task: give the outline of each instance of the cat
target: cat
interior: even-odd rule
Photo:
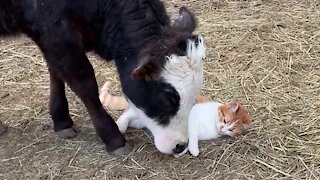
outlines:
[[[203,140],[209,140],[218,138],[224,135],[233,137],[241,135],[249,128],[252,122],[251,118],[244,107],[240,103],[232,101],[223,104],[215,101],[202,101],[202,102],[195,104],[192,108],[188,118],[188,134],[189,138],[188,149],[190,153],[194,156],[198,156],[199,154],[198,141]]]
[[[188,134],[189,138],[188,147],[184,151],[174,156],[177,158],[189,151],[194,157],[199,155],[198,141],[203,140],[209,140],[218,138],[222,136],[229,136],[233,137],[241,135],[251,126],[252,121],[250,116],[247,112],[243,105],[237,102],[231,101],[232,102],[222,103],[218,102],[209,100],[206,96],[198,96],[195,100],[195,104],[192,108],[189,115],[188,120]],[[124,97],[111,95],[108,90],[110,83],[106,82],[102,88],[99,96],[102,103],[105,108],[112,110],[120,110],[129,111],[128,108],[128,103]],[[142,128],[145,126],[139,121],[134,119],[134,118],[129,121],[129,118],[125,118],[125,113],[120,116],[117,122],[120,132],[124,133],[128,126],[136,128]]]

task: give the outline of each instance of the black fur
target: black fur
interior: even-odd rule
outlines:
[[[112,151],[125,145],[125,140],[113,120],[103,108],[98,97],[98,89],[93,69],[85,53],[92,50],[107,60],[115,60],[124,93],[135,105],[144,110],[147,115],[157,119],[159,124],[166,125],[170,122],[170,118],[179,110],[180,96],[173,87],[159,79],[159,74],[165,61],[165,56],[172,53],[181,54],[185,53],[186,41],[190,36],[192,32],[187,33],[182,29],[171,27],[169,18],[162,3],[157,0],[0,0],[0,35],[12,35],[20,32],[28,35],[40,48],[47,62],[50,75],[51,88],[50,103],[50,113],[54,122],[54,130],[59,131],[72,127],[73,122],[69,115],[68,104],[65,94],[65,81],[81,99],[87,108],[97,132],[107,146],[107,150]]]

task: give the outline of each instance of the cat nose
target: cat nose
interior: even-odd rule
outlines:
[[[221,132],[224,127],[224,125],[221,125],[219,131]]]
[[[179,143],[181,144],[177,144],[175,148],[173,149],[173,153],[176,154],[178,154],[182,152],[187,148],[188,144],[189,143]]]

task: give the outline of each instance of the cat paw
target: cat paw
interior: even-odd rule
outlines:
[[[193,156],[197,157],[199,154],[199,149],[189,149],[189,151]]]
[[[126,122],[118,121],[116,123],[120,132],[123,134],[126,132],[128,126]]]

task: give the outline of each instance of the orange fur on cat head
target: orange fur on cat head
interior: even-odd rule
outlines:
[[[240,104],[232,101],[224,104],[219,107],[219,111],[220,121],[223,125],[228,125],[233,124],[233,127],[230,129],[231,133],[230,135],[233,136],[237,136],[243,134],[250,126],[252,122],[250,115],[249,115],[244,107]]]

